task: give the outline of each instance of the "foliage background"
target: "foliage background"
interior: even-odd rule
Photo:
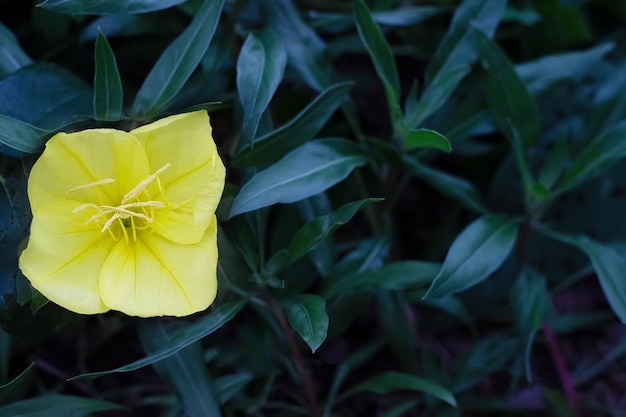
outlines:
[[[0,324],[0,415],[293,416],[626,416],[626,345],[625,209],[626,95],[625,2],[608,0],[324,1],[292,0],[48,0],[43,3],[0,1]],[[92,317],[74,315],[44,300],[20,273],[16,261],[28,235],[30,215],[26,193],[27,172],[52,133],[104,126],[129,129],[162,116],[197,108],[208,108],[219,150],[228,168],[228,183],[219,210],[219,296],[211,310],[183,319],[136,319],[113,313]]]

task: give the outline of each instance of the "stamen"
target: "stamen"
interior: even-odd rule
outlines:
[[[151,182],[158,178],[158,175],[163,172],[172,165],[168,163],[162,167],[149,176],[145,179],[139,183],[130,191],[125,195],[121,202],[123,205],[133,198],[143,191]]]
[[[97,181],[81,185],[76,186],[68,190],[66,193],[69,194],[76,191],[83,189],[90,188],[96,186],[107,184],[115,182],[115,179],[111,178],[106,178]]]

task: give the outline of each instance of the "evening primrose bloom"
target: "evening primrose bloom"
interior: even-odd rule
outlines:
[[[97,314],[113,309],[135,316],[184,316],[206,309],[215,298],[217,286],[217,224],[215,212],[224,187],[225,169],[212,138],[208,115],[204,110],[165,118],[128,132],[111,129],[95,129],[66,134],[60,133],[52,137],[30,173],[28,191],[33,217],[29,242],[19,261],[20,268],[36,289],[53,302],[80,314]]]

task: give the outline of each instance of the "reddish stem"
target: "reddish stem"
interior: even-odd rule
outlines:
[[[562,350],[552,327],[548,324],[544,324],[542,329],[560,381],[566,398],[573,412],[575,417],[579,417],[577,396],[571,376],[567,368]]]

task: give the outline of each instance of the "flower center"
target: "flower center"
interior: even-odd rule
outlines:
[[[147,188],[151,183],[155,182],[163,199],[164,195],[159,176],[163,172],[170,167],[168,163],[141,181],[123,197],[119,205],[100,205],[93,203],[85,203],[75,208],[72,212],[77,213],[90,208],[96,212],[85,221],[84,225],[97,224],[103,233],[108,232],[117,242],[122,236],[127,244],[130,240],[130,236],[135,242],[137,237],[137,231],[151,229],[156,209],[165,208],[167,203],[157,200],[153,200]],[[108,178],[77,186],[67,191],[68,193],[115,182],[114,178]]]

